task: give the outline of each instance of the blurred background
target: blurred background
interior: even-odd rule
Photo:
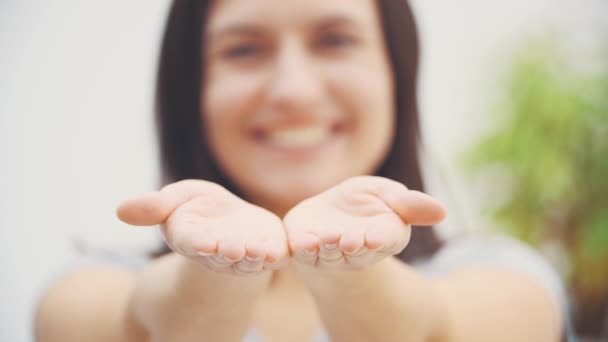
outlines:
[[[429,192],[448,204],[449,218],[438,227],[443,237],[498,231],[519,238],[545,254],[560,272],[568,288],[579,335],[590,341],[608,339],[608,60],[608,0],[464,0],[456,2],[433,0],[411,0],[418,19],[423,47],[420,99],[423,121],[425,168]],[[0,237],[0,341],[30,341],[33,311],[40,292],[87,247],[137,255],[157,245],[160,237],[154,229],[130,228],[115,219],[114,208],[123,197],[158,187],[158,163],[152,116],[153,83],[159,42],[169,0],[146,0],[87,2],[72,0],[39,1],[29,0],[1,0],[0,5]]]

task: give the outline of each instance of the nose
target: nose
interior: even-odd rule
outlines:
[[[313,58],[308,54],[304,45],[295,39],[286,39],[278,51],[274,63],[267,88],[267,99],[271,107],[278,112],[282,113],[305,114],[313,114],[316,106],[320,103],[324,91],[321,76],[316,67]]]

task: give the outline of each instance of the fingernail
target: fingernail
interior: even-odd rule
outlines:
[[[216,254],[214,253],[208,253],[200,251],[195,252],[200,256],[206,257]]]
[[[382,245],[378,247],[371,249],[373,248],[368,248],[367,247],[368,251],[375,252],[380,250],[384,248],[386,246]]]
[[[302,251],[307,255],[311,256],[317,254],[317,250],[316,249],[312,251],[305,249]]]
[[[324,244],[324,247],[329,250],[332,250],[337,248],[338,246],[338,244],[336,243],[332,244]]]
[[[280,261],[277,259],[273,259],[275,260],[265,260],[265,264],[271,266],[277,265],[276,264]]]
[[[230,264],[235,262],[236,261],[232,261],[225,257],[226,256],[220,255],[215,254],[211,256],[211,259],[215,261],[216,263],[221,264]]]
[[[228,258],[225,256],[223,256],[223,258],[226,262],[231,263],[235,263],[239,261],[241,259],[232,260]]]
[[[360,248],[352,251],[343,250],[343,253],[346,255],[352,256],[353,255],[360,251]]]
[[[248,256],[245,256],[245,259],[250,262],[258,262],[262,260],[263,259],[262,256],[259,256],[255,258],[252,258]]]

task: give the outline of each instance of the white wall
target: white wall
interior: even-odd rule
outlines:
[[[59,0],[54,1],[4,0],[0,4],[0,242],[0,341],[26,341],[31,339],[30,322],[36,297],[52,276],[75,255],[71,246],[76,238],[101,247],[139,251],[154,244],[158,236],[151,230],[130,228],[118,222],[113,213],[116,202],[129,194],[155,188],[158,175],[151,112],[152,86],[158,40],[168,0],[93,1]],[[475,229],[480,226],[475,202],[455,168],[454,156],[488,124],[483,108],[496,59],[524,34],[550,23],[566,24],[587,36],[608,12],[603,0],[516,0],[510,1],[466,0],[458,1],[413,0],[420,23],[424,46],[421,98],[425,133],[431,162],[429,169],[430,191],[450,206],[450,218],[441,228],[444,234],[453,235],[464,229]],[[440,180],[438,169],[443,169],[444,181]]]
[[[121,225],[114,217],[114,207],[121,198],[131,193],[154,188],[157,175],[155,143],[153,139],[150,102],[157,43],[167,1],[156,0],[122,1],[2,1],[0,5],[0,237],[2,244],[0,263],[0,341],[30,341],[30,323],[33,305],[39,292],[75,254],[72,245],[75,238],[80,237],[98,246],[122,249],[151,241],[153,230],[141,231]]]

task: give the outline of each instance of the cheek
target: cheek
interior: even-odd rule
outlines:
[[[201,107],[204,114],[204,118],[210,121],[222,120],[227,116],[237,116],[243,112],[249,102],[255,97],[256,89],[256,82],[250,78],[226,75],[225,77],[219,75],[209,79],[206,83],[204,88]]]
[[[248,118],[248,109],[252,108],[256,100],[258,89],[257,82],[254,78],[231,75],[216,75],[207,81],[205,87],[201,105],[203,116],[206,126],[206,134],[209,138],[209,142],[212,146],[212,150],[221,158],[224,150],[228,149],[240,140],[242,129]]]
[[[393,92],[393,81],[388,72],[387,68],[381,63],[368,63],[376,67],[368,67],[364,68],[352,65],[345,65],[333,70],[332,80],[334,97],[343,111],[347,114],[353,135],[353,153],[365,153],[375,159],[383,159],[389,148],[394,135],[395,123]]]

